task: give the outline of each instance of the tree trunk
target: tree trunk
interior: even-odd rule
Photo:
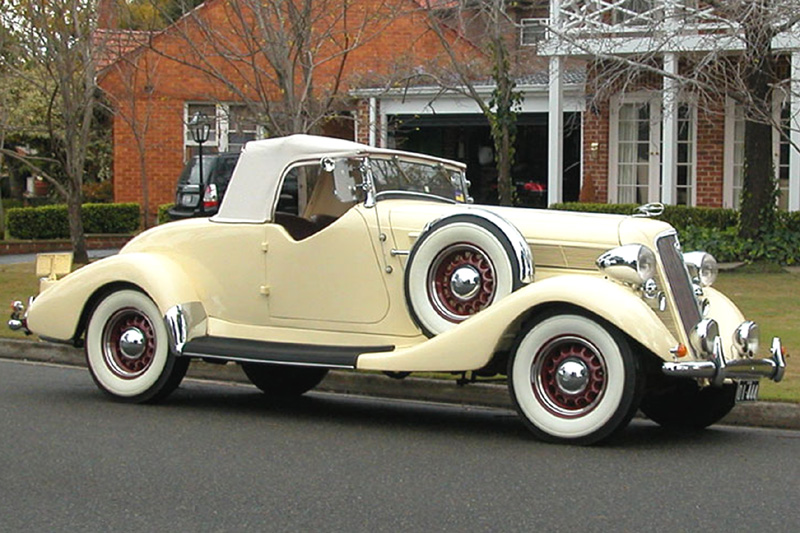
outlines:
[[[498,201],[501,206],[513,206],[511,170],[511,162],[512,162],[510,133],[507,127],[495,135],[495,149],[497,153],[497,162],[496,166],[498,173],[497,181],[498,183]]]
[[[772,157],[772,124],[765,118],[771,116],[772,102],[772,93],[771,88],[775,81],[775,61],[771,46],[773,35],[766,23],[770,0],[759,0],[758,10],[750,18],[745,26],[746,44],[745,59],[748,67],[745,73],[746,90],[751,100],[750,109],[745,112],[744,181],[741,202],[739,233],[740,237],[754,239],[773,228],[775,220],[776,200],[776,190]],[[757,112],[765,116],[756,116]]]
[[[85,235],[81,217],[81,200],[80,195],[70,194],[67,199],[68,221],[69,225],[71,242],[73,251],[73,259],[76,264],[86,264],[89,262]]]

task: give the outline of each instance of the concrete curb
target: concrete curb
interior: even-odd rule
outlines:
[[[476,406],[513,409],[505,384],[477,383],[459,387],[455,381],[411,377],[401,380],[393,379],[381,374],[339,371],[332,371],[315,390],[336,393]],[[731,413],[720,422],[722,424],[800,430],[800,404],[772,402],[756,402],[737,405]],[[65,345],[9,339],[0,339],[0,358],[54,363],[85,367],[84,351]],[[234,364],[217,365],[194,361],[187,374],[190,378],[249,383],[239,366]]]

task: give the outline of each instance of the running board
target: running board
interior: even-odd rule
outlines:
[[[289,365],[355,369],[358,356],[363,353],[385,352],[394,350],[394,346],[331,346],[287,343],[256,341],[243,339],[203,336],[194,339],[186,343],[181,351],[181,356],[240,362],[267,363]]]

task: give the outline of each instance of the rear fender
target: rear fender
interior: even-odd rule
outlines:
[[[126,253],[113,256],[81,268],[45,289],[34,301],[28,313],[28,326],[34,333],[52,340],[63,341],[77,340],[93,307],[102,297],[118,288],[133,287],[145,292],[156,304],[163,314],[176,305],[199,301],[199,297],[185,271],[175,262],[163,255],[146,253]]]
[[[420,344],[387,352],[363,354],[358,358],[357,368],[368,370],[397,371],[457,371],[476,370],[486,366],[496,353],[509,346],[524,322],[539,312],[557,305],[566,305],[587,311],[612,324],[645,348],[664,360],[670,358],[670,351],[678,342],[642,298],[626,287],[599,277],[569,275],[550,278],[527,285],[465,321],[458,326]]]

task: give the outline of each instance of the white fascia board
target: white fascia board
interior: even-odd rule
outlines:
[[[658,35],[633,37],[624,35],[608,37],[587,38],[577,37],[570,40],[555,38],[539,45],[539,54],[543,56],[566,56],[590,58],[605,55],[627,55],[647,53],[682,53],[707,52],[722,50],[735,52],[745,50],[745,43],[739,36],[710,34],[688,35],[677,34],[669,36]],[[800,27],[795,27],[789,32],[783,33],[773,38],[773,51],[796,50],[800,49]]]
[[[412,114],[421,115],[444,114],[480,114],[481,110],[475,101],[465,95],[453,92],[445,92],[428,89],[389,91],[382,89],[373,90],[363,89],[350,92],[353,96],[364,98],[371,94],[380,101],[381,115],[407,115]],[[548,113],[548,87],[539,85],[517,87],[524,95],[520,113]],[[564,88],[564,111],[573,112],[580,112],[585,110],[585,96],[582,85],[571,85]],[[478,92],[488,100],[491,92],[491,86],[484,91]]]
[[[734,36],[704,35],[676,35],[669,38],[663,38],[659,36],[590,38],[577,39],[573,42],[550,43],[540,48],[540,54],[544,56],[554,56],[558,55],[590,58],[607,55],[633,55],[647,53],[680,53],[707,52],[718,50],[740,51],[744,49],[742,41]]]

